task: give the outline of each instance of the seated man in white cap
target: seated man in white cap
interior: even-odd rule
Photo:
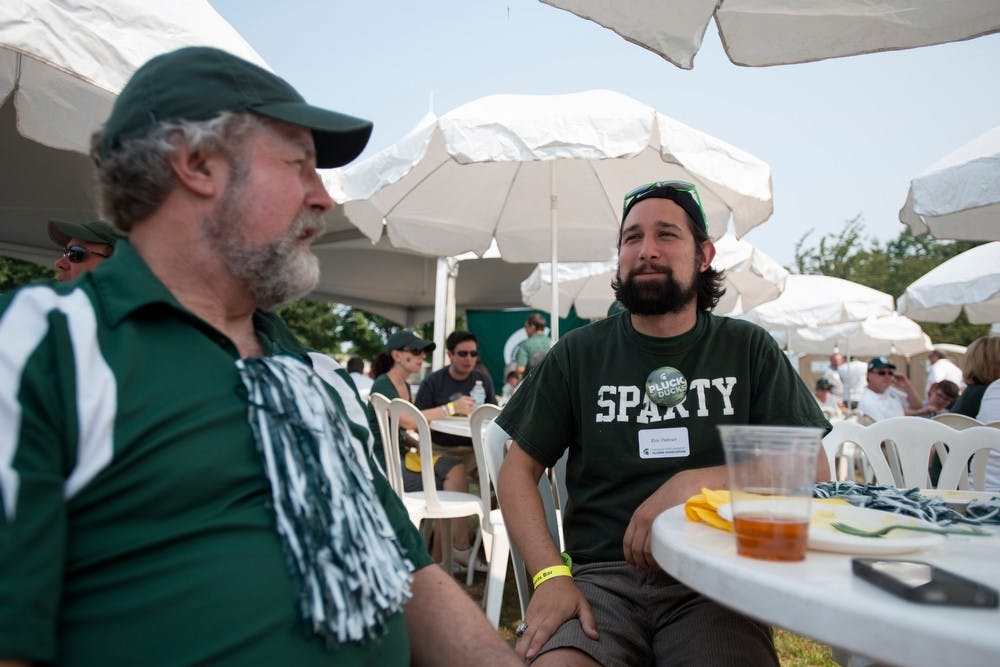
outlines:
[[[912,414],[922,407],[922,402],[908,378],[903,374],[896,372],[896,366],[884,356],[871,358],[867,367],[867,385],[857,407],[858,411],[876,421]]]
[[[52,220],[48,224],[48,233],[50,238],[62,251],[62,256],[56,260],[55,266],[58,271],[57,280],[62,281],[75,280],[82,272],[92,270],[113,254],[115,243],[123,237],[106,222],[99,221],[76,223]]]

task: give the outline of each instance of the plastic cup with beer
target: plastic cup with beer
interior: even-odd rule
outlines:
[[[823,431],[819,428],[748,425],[718,426],[722,439],[728,471],[734,528],[738,554],[748,557],[767,560],[790,561],[803,560],[806,554],[813,487]]]

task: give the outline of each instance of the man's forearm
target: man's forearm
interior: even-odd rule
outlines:
[[[431,565],[418,570],[414,575],[412,590],[413,596],[404,609],[411,646],[411,664],[418,666],[448,665],[478,667],[497,665],[522,665],[512,650],[498,633],[490,625],[482,611],[462,589],[439,567]]]
[[[530,575],[546,567],[562,563],[558,547],[551,538],[538,488],[538,481],[545,468],[513,443],[501,469],[497,492],[501,508],[516,508],[516,512],[504,512],[504,522],[511,539],[520,552]]]

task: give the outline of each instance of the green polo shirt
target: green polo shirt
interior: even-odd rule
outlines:
[[[247,402],[235,364],[240,354],[228,338],[178,304],[127,242],[118,242],[113,258],[74,283],[38,283],[0,297],[0,576],[0,657],[73,665],[175,665],[205,663],[228,665],[409,664],[409,644],[402,614],[395,615],[380,641],[328,648],[300,622],[266,483],[247,418]],[[373,482],[399,538],[417,569],[431,562],[407,514],[380,474]],[[306,352],[276,315],[257,312],[254,327],[267,354],[288,353],[307,361]],[[331,397],[357,437],[367,443],[365,419],[349,420],[344,402],[358,399],[331,390]]]

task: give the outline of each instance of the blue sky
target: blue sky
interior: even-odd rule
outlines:
[[[430,107],[440,114],[476,98],[497,93],[554,94],[605,87],[629,95],[672,117],[742,148],[772,165],[774,215],[745,238],[785,265],[793,263],[795,241],[812,228],[811,240],[841,230],[845,221],[861,212],[870,235],[882,240],[894,239],[902,228],[897,218],[911,178],[950,151],[1000,123],[1000,34],[952,44],[770,68],[742,68],[728,62],[712,23],[691,71],[683,70],[595,24],[533,0],[284,0],[280,3],[257,0],[209,0],[279,74],[291,82],[312,103],[374,120],[375,130],[365,156],[400,139]]]

